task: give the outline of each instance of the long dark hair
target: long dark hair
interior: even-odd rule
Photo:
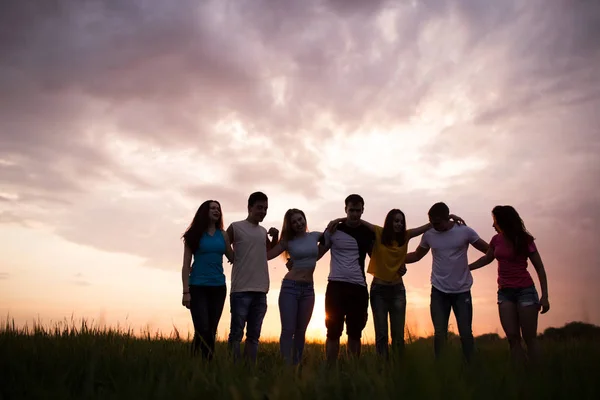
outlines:
[[[294,238],[296,234],[293,229],[291,222],[291,219],[294,214],[301,214],[306,221],[306,217],[303,211],[295,208],[287,210],[284,216],[282,227],[281,231],[280,242],[283,241],[288,242]],[[287,258],[289,257],[289,253],[286,249],[283,254],[284,257]],[[308,230],[308,226],[306,222],[306,232]]]
[[[386,246],[393,246],[393,242],[395,239],[399,246],[404,246],[406,239],[406,221],[405,214],[399,209],[391,209],[386,216],[381,238],[381,243]],[[395,232],[393,227],[395,216],[400,213],[404,220],[404,224],[400,232]]]
[[[208,230],[210,223],[210,219],[209,215],[211,203],[216,203],[221,211],[219,219],[215,223],[215,228],[219,230],[223,230],[223,215],[220,203],[215,200],[207,200],[200,205],[191,223],[183,235],[184,244],[194,253],[198,248],[201,237]]]
[[[497,206],[493,208],[492,212],[495,218],[498,227],[502,232],[507,240],[512,244],[516,254],[528,256],[528,247],[533,242],[534,238],[527,230],[522,219],[516,210],[511,206],[505,205],[503,206]]]

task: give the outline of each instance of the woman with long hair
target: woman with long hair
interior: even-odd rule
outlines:
[[[361,219],[361,222],[375,233],[375,240],[369,262],[367,272],[373,275],[370,291],[370,302],[373,316],[376,340],[376,350],[379,355],[388,358],[389,352],[388,318],[389,318],[392,343],[392,351],[397,354],[401,354],[404,348],[405,341],[404,337],[406,308],[406,291],[403,281],[403,276],[407,271],[405,264],[409,241],[413,238],[421,235],[433,227],[430,223],[411,229],[407,229],[405,215],[400,209],[392,209],[387,213],[383,227],[375,225]],[[334,230],[337,225],[346,219],[341,218],[330,222],[328,229]],[[459,224],[465,224],[461,218],[451,214],[450,218]]]
[[[494,259],[498,259],[498,287],[497,298],[500,320],[508,340],[513,360],[518,361],[523,360],[525,356],[521,343],[521,336],[526,343],[529,360],[535,360],[537,356],[537,335],[538,313],[546,313],[549,309],[547,278],[543,262],[535,244],[533,236],[528,232],[518,212],[511,206],[495,206],[492,211],[493,226],[497,233],[491,240],[488,252],[476,261],[469,265],[470,270],[475,270],[491,263]],[[532,263],[537,273],[541,289],[541,297],[538,297],[534,282],[528,270],[528,260]]]
[[[218,323],[221,317],[226,297],[226,283],[223,268],[223,255],[233,262],[233,252],[227,235],[223,230],[223,218],[220,203],[215,200],[208,200],[200,205],[191,223],[183,235],[184,251],[182,273],[183,293],[182,304],[190,310],[194,327],[194,338],[192,344],[193,354],[197,354],[200,349],[202,356],[210,360],[213,356]]]
[[[280,352],[286,363],[296,365],[302,360],[306,330],[311,319],[315,300],[313,276],[317,260],[321,258],[325,251],[323,247],[319,244],[322,232],[308,232],[306,217],[303,211],[294,208],[288,210],[285,214],[280,239],[277,245],[268,251],[267,258],[271,260],[282,254],[288,260],[287,264],[289,271],[283,278],[279,299],[279,306],[282,329],[280,337]]]

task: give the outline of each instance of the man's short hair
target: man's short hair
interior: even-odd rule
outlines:
[[[248,201],[248,207],[252,207],[256,203],[260,201],[268,201],[268,197],[262,192],[254,192],[249,196]]]
[[[449,214],[450,214],[449,208],[446,204],[442,202],[437,202],[439,203],[436,203],[429,209],[428,214],[430,218],[436,218],[445,219],[449,218]]]
[[[350,194],[345,200],[345,204],[346,208],[349,204],[361,204],[364,208],[364,200],[361,195],[355,194]]]

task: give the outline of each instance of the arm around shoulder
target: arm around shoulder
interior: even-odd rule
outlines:
[[[486,244],[488,247],[485,255],[481,257],[476,261],[470,264],[469,265],[469,270],[475,270],[483,267],[489,264],[495,259],[493,241],[492,241],[489,246]]]
[[[267,251],[267,260],[271,260],[277,257],[283,253],[283,252],[287,247],[285,242],[280,240],[277,244]]]
[[[405,259],[405,264],[408,264],[417,262],[423,258],[429,251],[429,248],[420,245],[412,252],[407,254],[406,258]]]

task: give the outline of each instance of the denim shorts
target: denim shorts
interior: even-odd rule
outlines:
[[[537,291],[534,285],[528,287],[522,288],[502,288],[498,290],[498,305],[506,301],[518,304],[520,306],[526,307],[524,306],[539,305],[539,299]]]

